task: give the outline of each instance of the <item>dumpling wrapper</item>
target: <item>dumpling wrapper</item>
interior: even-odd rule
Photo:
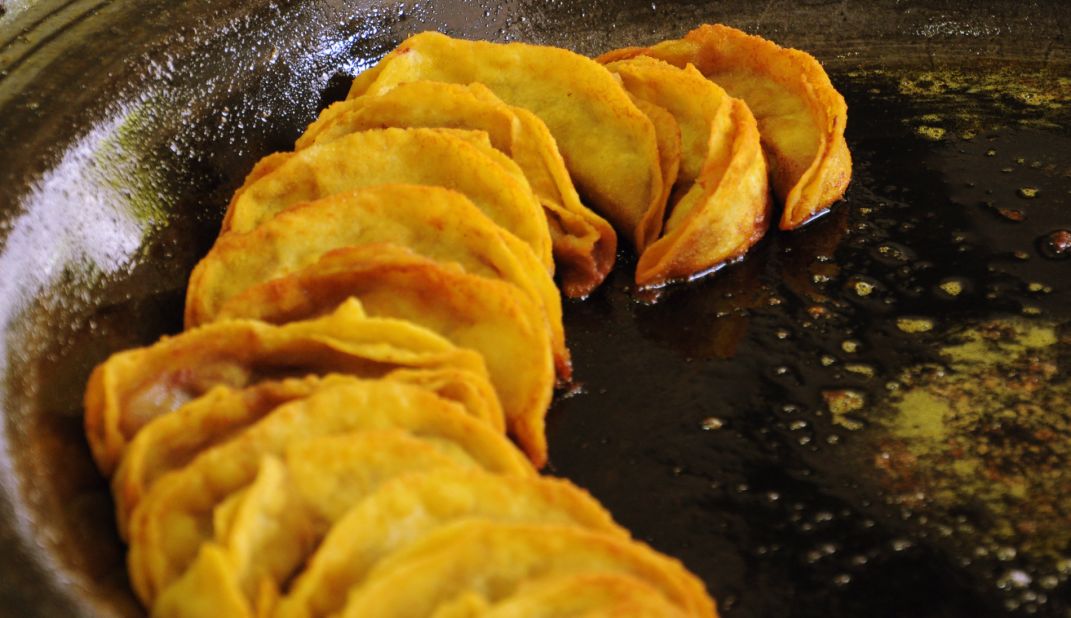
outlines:
[[[436,469],[422,474],[401,477],[385,485],[357,505],[336,523],[276,608],[276,618],[309,618],[330,615],[340,610],[345,603],[347,591],[362,582],[379,560],[444,525],[458,520],[475,518],[506,522],[544,523],[576,526],[627,539],[629,534],[613,522],[609,514],[587,493],[568,482],[547,477],[531,478],[504,477],[473,470]]]
[[[253,618],[253,608],[232,578],[233,566],[224,549],[211,543],[201,546],[193,567],[161,595],[152,607],[153,618],[198,618],[206,616],[226,616],[230,618]]]
[[[681,150],[678,184],[661,237],[641,254],[636,273],[637,285],[650,288],[701,275],[741,256],[764,235],[768,227],[769,199],[766,168],[755,120],[742,102],[732,98],[689,64],[683,70],[654,58],[640,57],[608,63],[607,67],[621,77],[624,86],[636,98],[666,109],[675,119],[680,128]]]
[[[379,430],[315,439],[289,447],[283,459],[269,455],[262,459],[253,483],[225,498],[212,512],[212,538],[201,545],[198,555],[182,575],[164,589],[153,606],[153,614],[165,607],[170,615],[196,618],[203,605],[202,596],[217,596],[229,606],[240,607],[239,615],[269,615],[278,598],[281,583],[297,570],[338,515],[334,512],[344,510],[394,477],[429,470],[477,468],[477,464],[463,452],[448,448],[452,445],[413,437],[400,430]],[[321,492],[303,491],[299,484],[311,481]],[[209,582],[209,574],[217,580]]]
[[[582,195],[623,234],[639,247],[658,236],[662,221],[655,216],[663,188],[654,128],[609,72],[590,59],[563,49],[519,43],[503,44],[455,39],[433,31],[411,36],[370,69],[356,76],[348,97],[383,93],[402,83],[425,80],[465,84],[479,82],[508,104],[530,110],[546,124],[558,145],[566,166]]]
[[[548,225],[542,207],[520,169],[509,157],[492,147],[486,132],[454,129],[408,129],[388,128],[353,133],[291,153],[275,153],[257,165],[233,196],[223,221],[221,232],[246,232],[288,207],[334,194],[378,184],[409,184],[442,186],[462,193],[501,227],[529,245],[548,273],[553,273],[552,244]]]
[[[585,574],[543,579],[522,585],[511,597],[488,608],[478,615],[482,618],[594,618],[598,616],[640,618],[684,618],[687,614],[667,600],[655,587],[629,575],[602,573]]]
[[[188,329],[217,319],[223,303],[250,287],[291,273],[315,262],[326,252],[343,247],[390,241],[436,261],[457,263],[471,274],[500,279],[518,286],[542,307],[552,332],[557,372],[562,381],[571,379],[571,367],[563,329],[561,299],[553,280],[528,246],[495,224],[462,194],[440,187],[413,185],[378,185],[333,195],[283,211],[246,233],[230,232],[221,236],[193,271],[187,290],[185,322]]]
[[[609,52],[597,59],[606,62],[643,55],[660,59],[680,67],[691,64],[734,97],[744,100],[756,118],[769,162],[773,188],[783,205],[780,229],[794,229],[823,213],[844,194],[851,178],[851,158],[844,136],[847,120],[847,106],[819,62],[812,56],[802,51],[782,47],[768,40],[722,25],[703,25],[688,33],[683,39],[664,42],[648,48],[628,48]]]
[[[482,520],[464,520],[443,526],[382,560],[373,570],[363,584],[353,589],[340,616],[350,618],[375,615],[379,618],[432,615],[436,608],[465,591],[473,591],[493,604],[508,598],[524,583],[542,578],[589,573],[605,573],[630,575],[652,585],[689,616],[716,617],[714,603],[706,593],[704,586],[677,561],[655,552],[641,543],[600,532],[560,525],[499,523]]]
[[[348,500],[344,489],[325,471],[329,466],[350,465],[323,445],[303,447],[295,446],[314,439],[348,434],[395,429],[442,445],[440,449],[468,457],[490,472],[529,477],[536,473],[521,453],[502,435],[467,414],[457,405],[418,387],[397,382],[353,379],[351,383],[317,392],[310,396],[281,406],[228,441],[200,453],[190,464],[157,480],[131,518],[128,565],[132,583],[140,598],[150,607],[156,596],[187,569],[200,547],[211,536],[213,511],[230,496],[251,484],[265,455],[282,455],[292,446],[301,452],[290,460],[290,472],[301,477],[295,484],[307,497],[314,497],[321,510],[344,507],[330,506]],[[394,453],[382,449],[373,440],[358,447],[353,435],[338,439],[341,444],[352,443],[353,457],[405,458],[404,448]]]
[[[323,388],[330,388],[349,380],[347,376],[329,375],[324,377],[311,376],[264,382],[242,389],[219,386],[171,413],[158,417],[141,429],[129,444],[111,482],[120,535],[126,540],[130,514],[157,479],[185,465],[202,451],[224,441],[285,403],[306,397]],[[504,432],[504,418],[496,394],[486,377],[463,369],[444,368],[440,369],[397,369],[382,378],[419,386],[462,405],[468,413],[498,431]]]
[[[662,191],[657,206],[649,213],[650,219],[659,221],[659,230],[646,235],[642,245],[635,245],[637,254],[641,254],[662,232],[666,213],[679,172],[682,148],[681,131],[678,122],[668,110],[647,100],[632,96],[633,101],[651,121],[655,128],[659,154],[659,160],[663,183]]]
[[[729,121],[727,112],[730,98],[721,88],[706,78],[693,67],[679,68],[657,59],[645,56],[638,57],[609,63],[605,66],[620,78],[625,89],[635,98],[661,107],[671,114],[679,127],[680,161],[677,182],[687,187],[698,179],[712,151],[726,151]]]
[[[323,318],[278,327],[252,320],[218,322],[162,339],[151,346],[117,353],[95,368],[88,381],[84,400],[86,433],[96,464],[105,475],[111,477],[130,440],[149,422],[176,409],[220,385],[238,388],[269,379],[306,374],[346,373],[366,377],[379,377],[399,368],[459,368],[487,377],[483,359],[478,353],[457,347],[441,336],[407,321],[367,317],[357,301],[351,299]]]
[[[486,131],[494,147],[507,155],[517,163],[543,206],[550,228],[557,268],[565,293],[571,297],[585,297],[604,280],[616,259],[617,235],[607,221],[582,204],[552,135],[540,119],[528,110],[506,105],[483,85],[420,81],[400,85],[382,94],[357,97],[336,103],[325,110],[297,141],[295,149],[300,150],[316,143],[322,143],[353,132],[388,127],[409,128],[416,127],[465,129]]]
[[[554,373],[549,332],[540,310],[517,288],[504,282],[468,274],[460,268],[431,261],[396,245],[380,244],[339,249],[325,255],[318,262],[292,274],[251,288],[228,301],[219,312],[222,319],[249,318],[275,323],[304,319],[328,311],[347,298],[356,297],[369,315],[408,320],[444,336],[458,346],[478,351],[483,357],[506,416],[507,426],[538,468],[545,464],[547,456],[544,419],[553,394]]]
[[[506,600],[493,604],[476,592],[466,591],[436,609],[430,618],[618,618],[625,616],[632,618],[684,618],[686,614],[667,600],[658,590],[638,579],[627,575],[600,573],[585,574],[545,578],[523,584]]]

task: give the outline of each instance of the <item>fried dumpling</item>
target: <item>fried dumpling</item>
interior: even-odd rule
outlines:
[[[659,154],[659,161],[663,182],[662,191],[656,207],[650,211],[639,237],[643,239],[642,243],[636,244],[634,248],[639,255],[662,234],[666,211],[679,173],[682,145],[680,125],[668,110],[647,100],[633,96],[633,101],[650,120],[655,128]]]
[[[473,349],[482,354],[503,408],[509,428],[538,467],[546,462],[544,418],[553,393],[554,375],[549,332],[540,310],[516,287],[503,282],[468,274],[458,267],[437,263],[396,245],[378,244],[334,250],[316,263],[287,276],[254,287],[228,301],[219,312],[222,318],[251,318],[277,323],[306,318],[329,310],[347,298],[356,297],[369,315],[408,320],[437,332],[460,347]]]
[[[329,375],[324,377],[312,376],[264,382],[242,389],[219,386],[171,413],[158,417],[141,429],[130,443],[112,479],[112,487],[120,533],[125,539],[130,514],[157,479],[189,462],[200,452],[222,442],[283,404],[309,396],[318,390],[347,383],[349,376]],[[386,374],[383,379],[416,385],[463,406],[468,413],[498,431],[504,431],[504,418],[495,393],[486,377],[463,369],[448,367],[439,369],[399,369]]]
[[[799,50],[783,48],[772,42],[723,25],[703,25],[690,32],[681,40],[667,41],[648,48],[629,48],[606,53],[598,60],[606,62],[643,55],[660,59],[680,67],[690,64],[733,96],[745,101],[757,120],[764,148],[768,156],[773,187],[783,206],[780,229],[793,229],[825,211],[844,194],[851,177],[851,159],[844,136],[847,120],[847,108],[843,98],[834,88],[820,63],[812,56]]]
[[[487,131],[494,147],[508,155],[518,164],[544,208],[550,227],[557,267],[564,291],[571,297],[584,297],[601,283],[613,264],[617,247],[616,233],[606,221],[582,204],[553,138],[545,124],[529,111],[506,105],[485,87],[479,84],[467,85],[420,81],[401,85],[387,92],[374,96],[361,96],[336,103],[324,111],[297,141],[295,148],[299,150],[316,143],[322,143],[353,132],[388,127],[436,127]]]
[[[590,59],[563,49],[519,43],[502,44],[454,39],[436,32],[424,32],[408,38],[374,67],[357,76],[350,91],[350,97],[383,93],[402,83],[425,80],[465,84],[479,82],[508,104],[530,110],[547,125],[581,194],[622,233],[640,247],[646,243],[640,232],[657,236],[661,221],[648,219],[658,207],[663,187],[654,130],[646,116],[635,106],[610,73]]]
[[[660,238],[646,248],[640,256],[635,276],[638,286],[652,287],[702,274],[741,256],[765,234],[768,224],[769,203],[766,168],[755,120],[742,102],[732,98],[690,65],[681,69],[657,59],[642,56],[609,63],[607,67],[621,78],[625,87],[634,97],[666,109],[680,126],[681,154],[677,188]]]
[[[398,430],[380,430],[311,440],[290,447],[283,458],[268,455],[262,459],[254,480],[249,485],[227,497],[213,509],[210,525],[213,533],[200,547],[197,556],[181,576],[163,589],[154,606],[154,612],[163,605],[175,616],[196,616],[201,607],[201,600],[192,603],[181,596],[192,594],[218,596],[230,606],[243,608],[238,615],[267,615],[278,599],[280,584],[294,572],[315,546],[331,521],[318,512],[316,502],[326,497],[315,492],[309,497],[297,486],[314,474],[314,480],[335,490],[329,501],[335,504],[357,503],[380,484],[396,476],[426,470],[474,467],[476,463],[462,453],[444,452],[441,445],[414,438]],[[311,458],[315,462],[328,462],[326,468],[310,467],[304,459]]]
[[[600,532],[561,525],[502,523],[479,520],[464,520],[443,526],[382,560],[374,569],[363,584],[353,589],[341,614],[345,618],[374,615],[381,618],[432,615],[437,607],[465,591],[471,590],[494,604],[509,597],[521,584],[544,578],[587,573],[625,574],[635,577],[655,587],[671,602],[690,616],[715,617],[716,612],[701,583],[676,561],[655,552],[643,544]]]
[[[562,322],[561,299],[552,279],[530,249],[511,234],[505,232],[461,194],[440,187],[411,185],[376,185],[354,191],[336,194],[283,211],[249,232],[224,234],[192,272],[186,298],[186,328],[193,327],[217,319],[222,305],[237,294],[257,284],[286,275],[317,261],[324,253],[338,248],[386,241],[409,248],[416,253],[441,262],[455,262],[471,274],[508,281],[525,291],[544,311],[551,331],[558,374],[564,382],[572,377]]]
[[[576,526],[627,539],[628,533],[616,525],[605,510],[584,491],[565,481],[548,478],[526,478],[508,477],[472,470],[438,469],[424,473],[401,477],[387,484],[358,504],[334,525],[278,607],[275,615],[279,618],[309,618],[329,615],[340,610],[345,601],[345,593],[364,579],[380,559],[450,522],[473,518],[507,522],[543,523]]]
[[[233,197],[224,218],[221,232],[247,232],[287,207],[339,193],[377,184],[414,184],[446,187],[464,194],[497,224],[530,246],[548,272],[553,272],[550,231],[543,210],[521,170],[509,157],[492,147],[486,132],[451,129],[408,129],[388,128],[352,133],[296,152],[271,155],[268,162],[257,166]]]
[[[251,484],[265,455],[287,455],[288,473],[297,477],[292,486],[300,490],[303,502],[322,518],[340,516],[351,499],[347,483],[360,481],[359,468],[372,471],[394,461],[399,467],[417,459],[413,444],[390,450],[382,431],[396,430],[434,446],[438,451],[461,463],[470,460],[487,471],[518,476],[534,476],[532,465],[502,435],[467,414],[456,404],[418,387],[400,382],[351,379],[350,383],[319,391],[307,398],[285,404],[225,442],[204,451],[184,467],[157,480],[131,518],[128,563],[132,582],[140,598],[148,604],[186,569],[215,528],[228,529],[227,518],[212,514],[229,498]],[[366,432],[377,432],[363,441],[359,437]]]
[[[522,584],[511,596],[494,605],[481,595],[472,591],[465,591],[436,609],[430,618],[619,618],[625,616],[632,618],[684,618],[687,614],[667,600],[657,589],[632,576],[606,573],[583,573],[585,574],[545,578]]]
[[[586,573],[578,575],[548,578],[521,585],[513,595],[501,602],[487,608],[477,615],[483,618],[594,618],[601,617],[612,618],[624,616],[631,618],[683,618],[688,615],[680,608],[675,606],[653,586],[637,578],[628,575],[604,573]]]
[[[152,607],[152,617],[157,618],[197,618],[205,616],[226,616],[230,618],[253,618],[253,608],[233,578],[233,567],[224,550],[212,543],[201,546],[193,566],[178,580],[161,594]]]
[[[96,463],[106,476],[111,476],[128,443],[144,425],[219,386],[242,387],[268,379],[311,374],[345,373],[366,377],[379,377],[399,368],[461,368],[486,377],[484,361],[478,353],[457,347],[439,335],[407,321],[367,317],[357,301],[351,299],[323,318],[278,327],[252,320],[218,322],[163,339],[149,347],[119,352],[94,369],[88,383],[84,401],[86,434]]]

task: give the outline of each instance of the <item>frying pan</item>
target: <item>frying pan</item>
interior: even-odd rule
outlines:
[[[964,616],[1010,614],[1071,615],[1068,479],[1068,385],[1071,260],[1061,260],[1048,234],[1071,227],[1071,7],[1059,2],[781,1],[430,1],[142,0],[138,2],[17,0],[0,5],[0,390],[0,613],[23,616],[140,615],[126,578],[107,485],[95,472],[82,434],[80,397],[88,371],[108,354],[179,330],[185,279],[213,239],[229,195],[260,156],[287,147],[320,108],[344,95],[349,79],[410,34],[432,28],[460,37],[532,41],[591,53],[678,36],[701,22],[726,23],[811,52],[822,61],[849,103],[848,139],[855,162],[855,177],[844,202],[801,232],[771,234],[741,263],[652,299],[637,297],[629,284],[635,257],[623,250],[613,275],[591,298],[564,307],[578,383],[557,399],[549,417],[552,471],[589,488],[638,537],[679,558],[707,582],[725,616]],[[963,397],[982,412],[933,438],[923,417],[896,424],[905,390],[953,373],[979,388]],[[977,372],[951,369],[941,350],[998,327],[1044,333],[1048,346],[986,360]],[[1045,402],[1030,424],[982,406],[1015,380],[1032,388],[1018,403]]]

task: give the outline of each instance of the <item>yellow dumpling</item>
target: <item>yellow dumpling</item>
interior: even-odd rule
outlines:
[[[282,458],[264,455],[252,483],[226,497],[213,509],[211,520],[202,521],[212,529],[184,574],[165,587],[154,605],[154,612],[163,605],[174,615],[196,617],[202,601],[182,598],[189,595],[222,597],[229,604],[244,608],[241,614],[265,615],[276,604],[281,585],[313,549],[332,521],[322,514],[324,480],[332,493],[326,502],[349,505],[393,477],[426,470],[474,467],[478,466],[467,454],[449,449],[449,444],[416,438],[400,430],[376,430],[311,440],[291,446]],[[311,479],[321,489],[310,494],[299,485]]]
[[[553,138],[545,124],[529,111],[507,105],[482,85],[420,81],[400,85],[382,94],[361,96],[336,103],[324,111],[297,141],[296,150],[332,140],[353,132],[388,127],[436,127],[487,131],[494,147],[512,158],[519,166],[543,206],[550,228],[557,267],[564,291],[571,297],[584,297],[601,283],[613,265],[617,245],[616,234],[607,222],[582,204]]]
[[[573,525],[627,539],[628,533],[616,525],[602,507],[587,494],[566,481],[549,478],[526,478],[508,477],[472,470],[437,469],[424,473],[399,478],[383,486],[355,507],[336,523],[277,608],[277,618],[309,618],[329,615],[340,610],[345,601],[345,593],[364,579],[380,559],[450,522],[473,518],[501,521]]]
[[[120,533],[126,539],[130,514],[157,479],[189,462],[200,452],[226,440],[236,432],[253,423],[285,403],[306,397],[320,389],[333,387],[348,380],[347,376],[329,375],[262,382],[240,390],[220,385],[171,413],[158,417],[141,429],[130,443],[112,479],[112,487]],[[383,379],[416,385],[463,406],[468,413],[498,431],[504,432],[504,418],[496,394],[486,377],[463,369],[447,367],[439,369],[399,369],[386,374]]]
[[[503,44],[455,39],[435,32],[424,32],[408,38],[374,67],[357,76],[350,91],[350,97],[383,93],[402,83],[425,80],[465,84],[479,82],[508,104],[530,110],[547,125],[556,142],[574,182],[588,201],[634,243],[642,247],[641,229],[656,235],[661,221],[647,221],[658,208],[663,188],[654,129],[645,115],[635,106],[611,74],[594,61],[564,49],[518,43]]]
[[[408,320],[442,335],[460,347],[477,350],[483,357],[505,413],[508,427],[538,467],[546,463],[545,415],[553,394],[554,372],[549,330],[539,309],[518,289],[508,283],[468,274],[456,266],[444,265],[419,256],[397,245],[375,244],[336,250],[324,256],[321,260],[290,275],[254,287],[228,301],[220,311],[220,318],[252,318],[274,323],[298,320],[328,311],[347,298],[355,297],[370,315]]]
[[[542,308],[551,329],[557,372],[563,381],[572,376],[562,323],[561,299],[554,282],[529,247],[498,226],[461,194],[441,187],[413,185],[375,185],[353,191],[336,194],[283,211],[247,233],[225,233],[192,272],[186,298],[186,327],[191,328],[217,319],[223,303],[254,285],[286,275],[313,263],[330,250],[362,244],[389,242],[408,248],[418,254],[442,262],[455,262],[472,274],[506,281],[519,287]]]
[[[765,234],[768,224],[769,203],[766,168],[755,120],[742,102],[732,98],[690,65],[682,69],[650,57],[640,57],[608,63],[607,67],[621,78],[626,89],[635,97],[668,110],[680,128],[681,151],[678,181],[661,237],[642,251],[637,267],[636,282],[641,287],[656,287],[671,281],[687,279],[710,271],[725,263],[740,257]]]
[[[486,377],[484,361],[478,353],[456,347],[443,337],[407,321],[367,317],[357,301],[351,300],[323,318],[278,327],[252,320],[218,322],[171,337],[165,337],[152,346],[116,353],[92,371],[85,395],[85,429],[96,464],[107,477],[112,475],[130,440],[150,421],[174,410],[204,394],[216,386],[242,387],[269,379],[310,374],[345,373],[366,377],[379,377],[399,368],[461,368]]]
[[[688,614],[675,606],[653,586],[629,575],[604,573],[585,573],[585,574],[546,578],[519,586],[513,595],[501,602],[488,607],[478,615],[482,618],[590,618],[594,616],[627,616],[631,618],[682,618]]]
[[[822,66],[813,56],[799,50],[783,48],[772,42],[723,25],[703,25],[688,33],[683,39],[664,42],[648,48],[627,48],[606,53],[598,60],[606,62],[643,55],[660,59],[680,67],[691,64],[734,97],[744,100],[757,120],[764,148],[769,159],[773,188],[783,205],[780,229],[794,229],[824,211],[844,194],[851,177],[851,159],[844,137],[847,120],[847,108],[843,98],[834,88]]]
[[[346,384],[319,391],[307,398],[285,404],[225,442],[204,451],[184,467],[157,480],[131,518],[128,564],[132,582],[140,598],[150,605],[159,593],[184,572],[216,528],[229,529],[228,518],[212,515],[227,499],[251,484],[265,455],[287,455],[287,469],[303,503],[319,517],[340,516],[350,500],[345,479],[361,480],[355,469],[367,467],[370,475],[382,462],[406,462],[406,447],[391,451],[380,447],[375,436],[361,443],[352,434],[398,430],[425,441],[431,440],[437,450],[460,462],[471,460],[488,471],[519,476],[535,475],[530,463],[502,435],[465,413],[460,406],[418,387],[400,382],[352,379]],[[335,436],[334,441],[311,444],[305,442]],[[220,512],[233,515],[239,511],[225,508]]]
[[[224,549],[214,544],[209,543],[201,547],[192,566],[185,575],[163,593],[152,607],[152,615],[156,618],[197,618],[205,616],[226,616],[230,618],[253,618],[253,608],[232,577],[233,567]]]
[[[502,523],[479,520],[464,520],[443,526],[382,560],[362,585],[353,589],[341,615],[345,618],[374,615],[380,618],[432,615],[436,608],[465,591],[471,591],[493,603],[506,599],[523,583],[543,578],[586,573],[626,574],[635,577],[653,586],[688,616],[714,618],[716,612],[701,583],[676,561],[655,552],[643,544],[600,532],[561,525]]]
[[[679,172],[682,151],[681,129],[676,119],[668,110],[648,100],[632,96],[634,102],[650,120],[655,129],[659,155],[659,162],[663,183],[661,193],[656,206],[646,216],[637,235],[641,240],[635,244],[634,248],[639,255],[661,235],[667,210]]]
[[[419,128],[409,129],[388,128],[354,133],[292,153],[278,153],[268,157],[256,167],[232,198],[222,225],[222,232],[246,232],[288,207],[334,194],[378,184],[414,184],[446,187],[462,193],[500,226],[530,246],[548,272],[553,273],[552,243],[546,217],[526,178],[513,160],[491,146],[488,135],[481,131]]]

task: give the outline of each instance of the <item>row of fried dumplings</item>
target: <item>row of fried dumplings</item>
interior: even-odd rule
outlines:
[[[120,534],[129,545],[128,568],[134,591],[155,616],[403,617],[717,616],[703,584],[676,561],[631,538],[592,497],[569,482],[537,474],[548,458],[543,421],[556,384],[572,379],[557,280],[567,296],[585,297],[603,281],[615,261],[618,231],[636,248],[638,285],[655,286],[695,276],[741,256],[766,232],[773,194],[781,204],[781,228],[791,229],[822,212],[841,196],[850,177],[845,104],[813,57],[722,26],[702,26],[680,40],[612,52],[595,61],[557,48],[458,40],[436,33],[416,34],[355,80],[349,98],[326,109],[289,151],[262,158],[232,198],[217,243],[190,276],[183,332],[148,347],[116,353],[94,370],[85,393],[85,429],[98,468],[111,479]]]

